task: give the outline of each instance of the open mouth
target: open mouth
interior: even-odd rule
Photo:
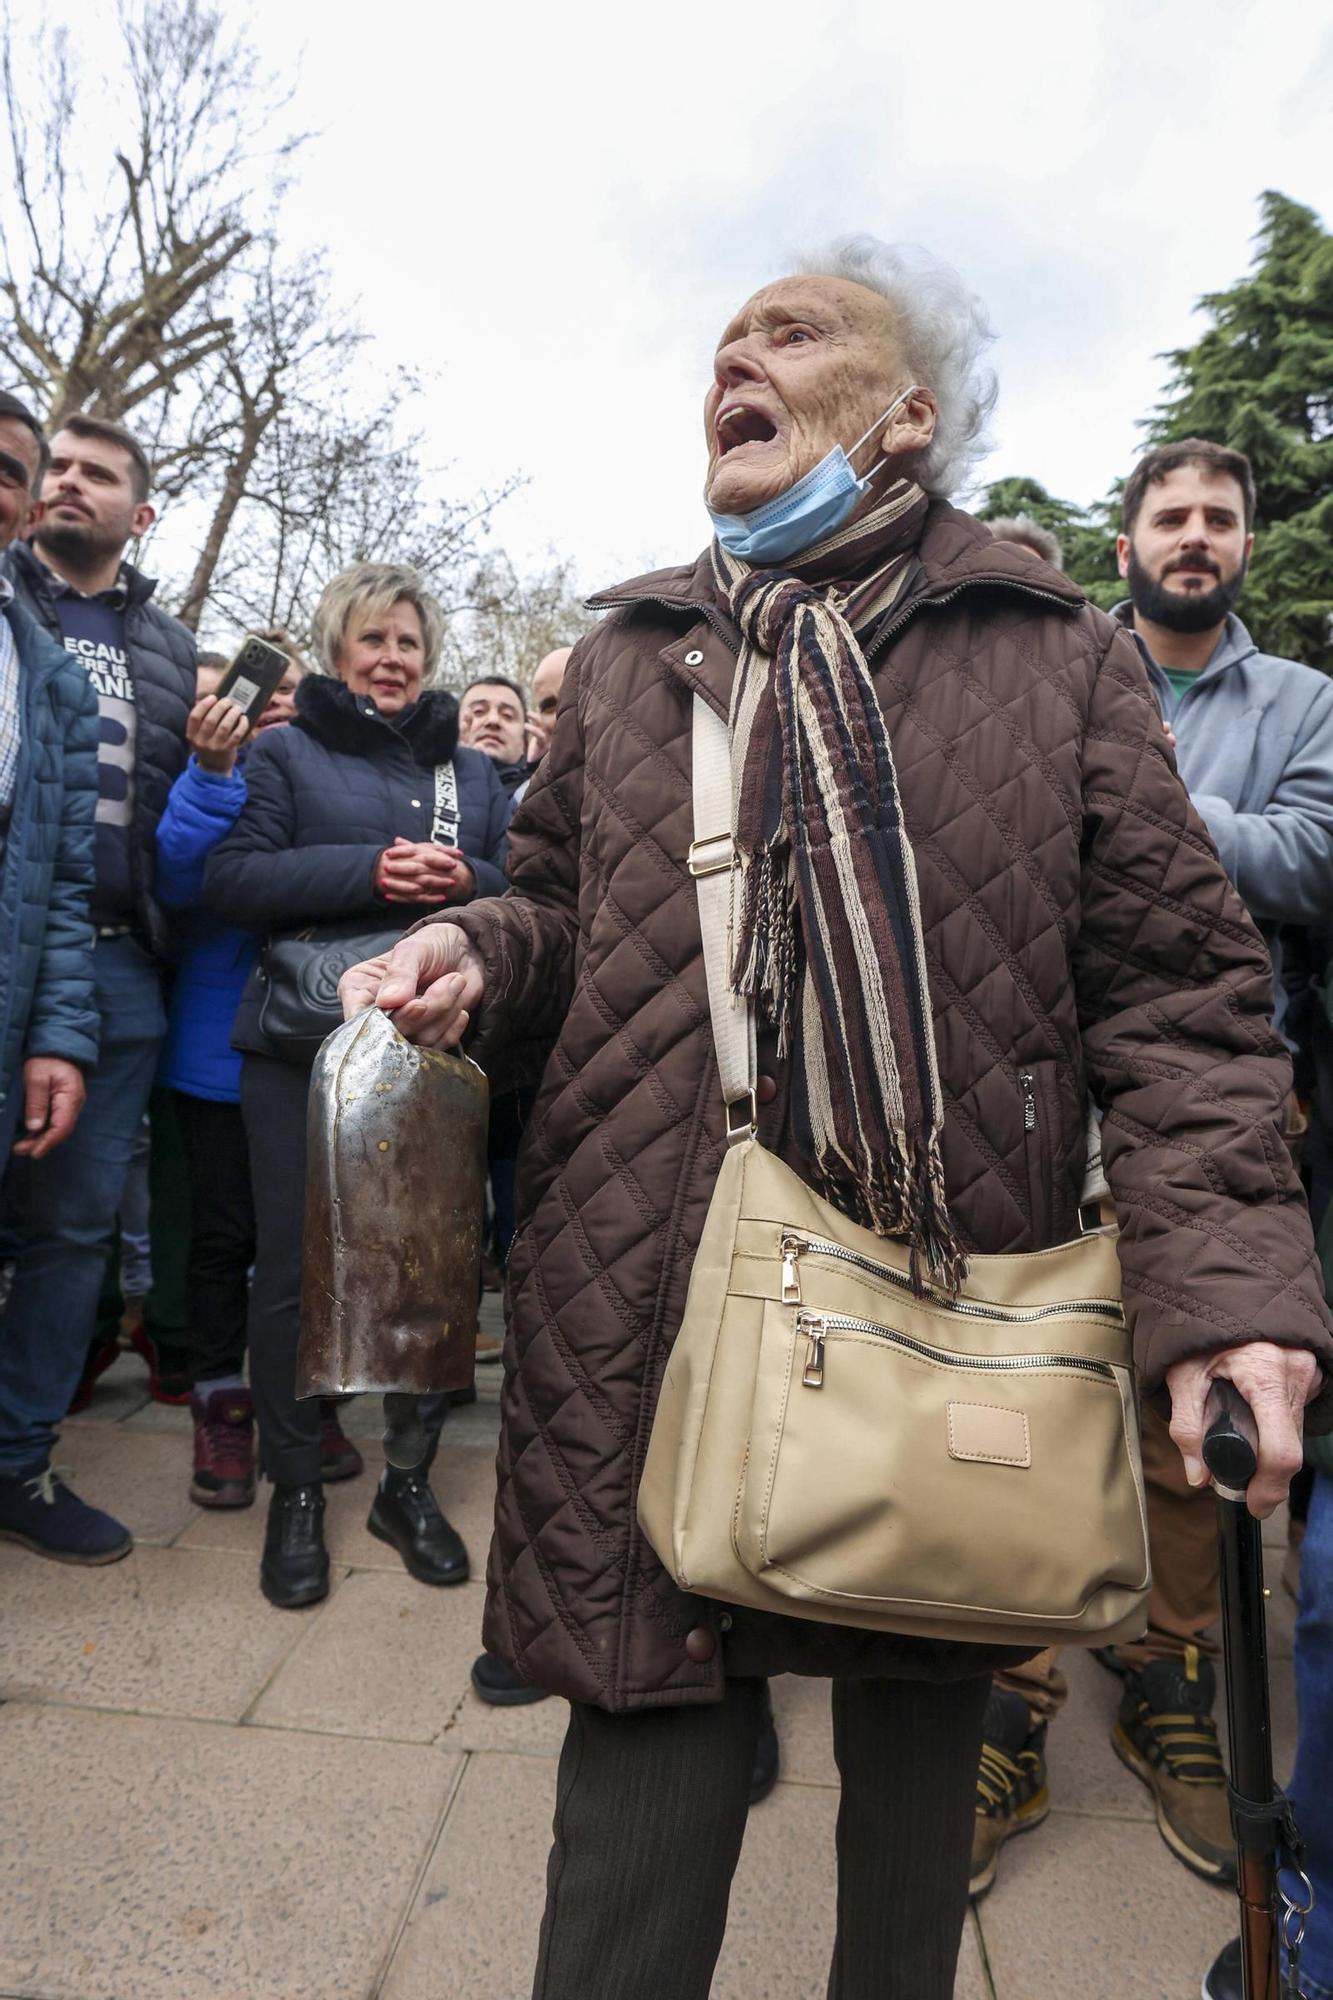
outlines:
[[[773,442],[777,435],[777,427],[763,412],[751,406],[738,403],[730,403],[722,406],[717,413],[714,425],[720,456],[724,456],[748,444]]]

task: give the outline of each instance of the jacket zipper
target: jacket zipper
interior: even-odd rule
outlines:
[[[1023,1102],[1023,1124],[1025,1133],[1030,1134],[1036,1130],[1037,1121],[1034,1078],[1029,1070],[1024,1069],[1019,1075],[1019,1084]]]
[[[878,1323],[850,1316],[797,1311],[796,1330],[806,1338],[807,1345],[801,1384],[806,1388],[823,1389],[826,1339],[830,1333],[849,1332],[871,1335],[928,1360],[954,1368],[982,1372],[1016,1372],[1053,1368],[1072,1369],[1109,1380],[1115,1379],[1111,1365],[1084,1357],[1052,1354],[1005,1357],[964,1356],[936,1347]]]
[[[798,1259],[806,1253],[848,1264],[884,1280],[901,1291],[916,1296],[909,1278],[895,1268],[824,1238],[799,1236],[795,1231],[783,1230],[780,1239],[782,1262],[782,1304],[801,1304]],[[964,1317],[1024,1325],[1050,1318],[1069,1316],[1095,1317],[1123,1324],[1123,1308],[1117,1300],[1100,1299],[1067,1301],[1031,1307],[1006,1307],[953,1298],[931,1289],[926,1296],[931,1307]]]

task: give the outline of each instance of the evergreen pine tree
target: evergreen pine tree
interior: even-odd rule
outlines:
[[[1333,671],[1333,239],[1314,211],[1273,190],[1261,198],[1261,223],[1250,273],[1227,290],[1206,295],[1198,304],[1213,322],[1194,344],[1163,355],[1171,370],[1167,393],[1143,425],[1149,446],[1195,435],[1246,451],[1253,464],[1258,491],[1255,553],[1238,610],[1260,648]],[[1008,476],[989,485],[977,513],[982,520],[1025,512],[1060,536],[1067,572],[1104,609],[1127,594],[1115,568],[1114,539],[1119,525],[1121,480],[1104,500],[1083,507],[1055,498],[1034,479]]]

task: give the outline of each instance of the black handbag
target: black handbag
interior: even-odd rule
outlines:
[[[273,1054],[284,1061],[312,1065],[325,1038],[342,1024],[343,1016],[337,990],[340,979],[351,966],[390,951],[404,933],[404,924],[369,931],[365,914],[351,919],[313,923],[290,932],[271,935],[261,950],[244,997],[258,1000],[258,1028]],[[459,821],[456,772],[452,762],[438,766],[435,773],[435,810],[430,839],[446,846],[456,846]]]
[[[339,980],[351,966],[390,951],[403,935],[403,928],[366,932],[364,916],[348,923],[312,925],[293,933],[271,936],[261,951],[252,975],[259,999],[258,1026],[265,1042],[281,1060],[311,1065],[326,1037],[342,1024],[343,1015],[337,992]]]

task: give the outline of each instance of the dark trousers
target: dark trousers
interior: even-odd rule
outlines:
[[[317,1397],[297,1401],[296,1390],[306,1173],[306,1118],[310,1071],[304,1066],[247,1054],[242,1063],[241,1102],[248,1147],[255,1214],[255,1256],[247,1322],[250,1380],[259,1437],[261,1470],[275,1484],[308,1485],[320,1480],[320,1405]],[[430,1442],[427,1465],[432,1461],[449,1401],[442,1396],[423,1398],[420,1414]]]
[[[764,1683],[730,1679],[721,1704],[614,1715],[576,1703],[560,1761],[554,1835],[533,2000],[706,2000],[724,1933],[730,1887],[745,1829]],[[828,2000],[951,2000],[967,1896],[977,1769],[989,1676],[948,1684],[890,1680],[838,1680],[832,1684],[835,1751],[843,1785],[838,1824],[837,1928]],[[780,1905],[770,1912],[776,1930],[787,1920]]]
[[[254,1260],[256,1232],[245,1125],[240,1104],[209,1100],[174,1090],[171,1095],[187,1161],[191,1209],[191,1224],[185,1282],[187,1317],[191,1333],[195,1380],[201,1383],[240,1372],[245,1356],[250,1267]]]

